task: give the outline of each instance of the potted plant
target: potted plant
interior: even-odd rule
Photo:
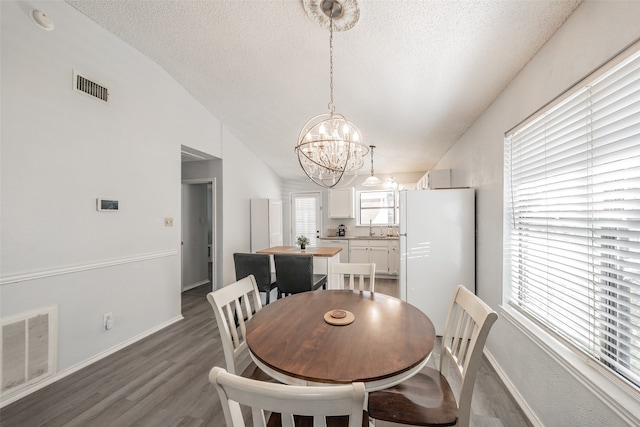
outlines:
[[[296,241],[299,246],[300,246],[301,250],[305,250],[306,246],[309,242],[309,240],[306,236],[302,235],[298,236]]]

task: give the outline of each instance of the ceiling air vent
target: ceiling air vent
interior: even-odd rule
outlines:
[[[92,97],[105,103],[108,103],[108,97],[109,93],[107,88],[80,75],[74,71],[74,90],[84,93]]]

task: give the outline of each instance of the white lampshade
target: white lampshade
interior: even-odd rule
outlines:
[[[370,176],[360,185],[369,187],[369,186],[373,187],[374,186],[378,186],[382,185],[382,181],[378,178],[372,175],[373,176]]]

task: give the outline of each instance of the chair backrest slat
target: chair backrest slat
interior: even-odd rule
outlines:
[[[209,374],[209,380],[215,387],[220,398],[224,413],[227,427],[246,427],[240,409],[240,405],[250,406],[255,427],[265,427],[265,411],[281,414],[283,427],[294,427],[293,420],[293,415],[309,416],[313,417],[313,426],[326,426],[326,416],[349,416],[349,427],[361,427],[362,423],[365,394],[364,384],[360,382],[344,385],[318,386],[297,386],[257,381],[233,375],[218,367],[214,367]]]
[[[213,309],[220,334],[227,370],[233,374],[237,374],[237,358],[247,349],[246,338],[246,322],[250,320],[255,312],[262,308],[259,292],[254,276],[251,275],[208,294],[207,298]]]
[[[375,284],[375,263],[329,263],[327,273],[328,280],[333,281],[328,285],[332,289],[347,289],[374,292]],[[345,275],[348,280],[348,288],[345,287]],[[358,276],[358,287],[355,286],[355,277]],[[364,279],[368,279],[368,290],[365,284],[367,281]]]

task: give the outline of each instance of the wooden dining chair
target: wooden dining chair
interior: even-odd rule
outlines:
[[[227,370],[234,374],[238,374],[239,368],[239,358],[249,350],[246,341],[246,324],[262,306],[256,281],[253,275],[249,276],[215,291],[207,294],[207,299],[212,307],[215,315],[221,339]],[[248,365],[239,375],[261,381],[276,381],[256,366],[251,360]]]
[[[234,260],[236,280],[239,280],[252,274],[255,278],[259,291],[266,293],[266,304],[269,304],[271,292],[276,286],[276,274],[271,272],[270,255],[266,254],[248,253],[233,253]]]
[[[487,336],[497,317],[497,313],[475,295],[463,286],[458,286],[450,307],[442,340],[439,370],[427,367],[412,377],[393,387],[369,394],[368,409],[370,418],[402,424],[421,426],[451,426],[468,427],[470,420],[472,393]],[[461,378],[461,385],[456,405],[456,397],[446,377],[451,369]]]
[[[376,263],[329,263],[328,265],[328,271],[327,275],[330,289],[348,289],[374,292]],[[358,278],[357,285],[353,279]],[[344,282],[347,278],[347,283]]]
[[[343,385],[317,386],[297,386],[255,381],[231,374],[219,367],[213,367],[209,374],[209,381],[215,386],[221,402],[227,427],[245,427],[245,422],[240,405],[250,406],[254,427],[308,427],[324,425],[328,427],[361,427],[368,426],[368,417],[363,409],[366,395],[364,384],[360,382]],[[267,422],[265,412],[271,412]]]
[[[313,269],[313,255],[274,254],[274,260],[277,280],[278,296],[292,294],[326,288],[327,276],[323,274],[314,274]]]

